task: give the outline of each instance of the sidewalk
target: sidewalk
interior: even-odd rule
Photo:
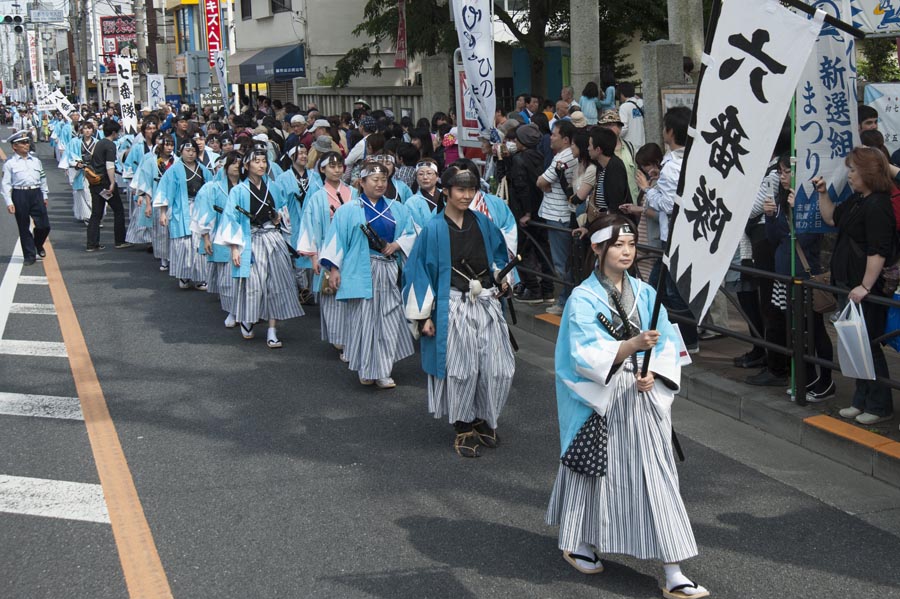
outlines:
[[[764,387],[748,385],[743,379],[759,370],[735,368],[731,360],[749,350],[749,344],[726,337],[708,341],[701,341],[701,352],[691,356],[694,362],[683,371],[680,396],[760,429],[900,488],[900,403],[895,396],[895,418],[879,425],[864,427],[838,417],[838,410],[849,405],[854,381],[843,377],[839,371],[833,372],[838,393],[826,402],[801,407],[796,405],[783,387]],[[518,327],[552,341],[557,340],[559,317],[544,313],[545,306],[517,303]],[[885,349],[891,373],[900,373],[900,355],[890,347]],[[747,327],[741,320],[732,318],[730,329],[745,332]],[[834,328],[829,324],[828,328],[834,342]]]

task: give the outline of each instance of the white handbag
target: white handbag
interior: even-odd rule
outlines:
[[[838,361],[842,373],[845,377],[869,380],[875,380],[875,374],[871,346],[861,305],[849,300],[847,305],[841,313],[834,325],[837,333],[837,343]]]

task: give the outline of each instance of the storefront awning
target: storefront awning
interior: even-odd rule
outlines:
[[[237,51],[233,54],[227,56],[227,75],[229,84],[237,84],[241,83],[241,66],[245,61],[249,61],[261,51],[256,50],[247,50]]]
[[[250,83],[264,83],[274,81],[289,81],[297,77],[306,77],[305,61],[303,44],[298,45],[274,47],[260,51],[250,58],[241,62],[239,67],[240,77],[236,80],[243,84]]]

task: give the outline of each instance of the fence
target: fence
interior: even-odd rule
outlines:
[[[841,368],[836,362],[822,359],[810,353],[810,348],[815,348],[814,318],[812,291],[818,289],[840,296],[847,296],[850,290],[809,280],[805,280],[741,265],[732,264],[729,270],[758,278],[781,282],[788,286],[788,298],[786,318],[788,323],[786,345],[781,345],[765,340],[762,331],[757,331],[733,294],[727,290],[721,289],[749,327],[750,335],[716,325],[704,324],[702,328],[790,357],[794,374],[795,390],[806,389],[806,369],[798,366],[807,363],[837,371]],[[545,261],[556,274],[552,277],[525,266],[518,266],[519,270],[549,279],[558,284],[573,288],[575,284],[553,268],[553,263],[540,242],[524,227],[520,227],[518,233],[537,248],[539,258]],[[900,301],[870,293],[863,301],[880,305],[900,308]],[[639,244],[637,249],[644,254],[638,260],[655,259],[663,254],[661,249]],[[571,234],[573,229],[559,225],[530,220],[529,225],[548,230],[566,231]],[[696,319],[678,315],[670,311],[669,320],[682,325],[697,327],[699,323]],[[894,389],[900,389],[900,380],[878,376],[876,380]],[[872,341],[873,345],[900,335],[900,329],[875,337]],[[805,392],[799,392],[795,394],[796,403],[801,406],[807,405]],[[580,242],[578,238],[573,237],[572,256]]]
[[[327,115],[338,115],[344,112],[352,112],[354,101],[358,98],[362,98],[374,109],[390,108],[394,113],[397,120],[408,113],[414,120],[422,116],[422,86],[414,86],[350,88],[333,89],[329,87],[317,87],[299,87],[294,89],[295,103],[303,109],[311,102],[315,103],[322,114]]]

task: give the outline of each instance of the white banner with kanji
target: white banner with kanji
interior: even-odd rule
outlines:
[[[227,62],[225,52],[220,50],[215,55],[213,64],[216,76],[221,93],[223,105],[229,113],[231,111],[231,100],[228,92],[227,71]]]
[[[493,35],[491,0],[453,0],[452,8],[466,79],[466,111],[472,110],[476,113],[480,131],[484,135],[489,135],[494,123],[496,104]]]
[[[900,0],[851,0],[853,25],[868,34],[889,34],[900,35]]]
[[[670,239],[666,260],[681,295],[689,304],[696,319],[702,320],[728,269],[745,228],[756,192],[764,176],[781,127],[788,113],[793,94],[822,25],[825,14],[819,11],[815,20],[794,13],[773,0],[724,1],[716,25],[709,58],[705,60],[695,104],[696,127],[686,149],[677,203],[680,207]]]
[[[848,184],[845,157],[854,146],[859,144],[857,105],[856,47],[854,37],[825,23],[803,71],[796,93],[795,142],[796,152],[796,192],[794,216],[797,233],[819,233],[831,230],[822,220],[818,206],[818,196],[811,181],[814,177],[823,176],[833,201],[840,202],[853,193]],[[850,0],[819,0],[813,4],[845,23],[850,21]]]
[[[158,110],[165,101],[165,79],[163,74],[147,74],[148,107],[152,110]]]
[[[120,124],[122,128],[123,134],[135,134],[138,130],[138,124],[135,106],[131,59],[129,57],[115,56],[115,62],[121,118]]]
[[[61,90],[57,89],[50,94],[49,99],[59,112],[62,114],[63,118],[67,121],[71,120],[69,116],[71,112],[77,109],[70,103]]]

